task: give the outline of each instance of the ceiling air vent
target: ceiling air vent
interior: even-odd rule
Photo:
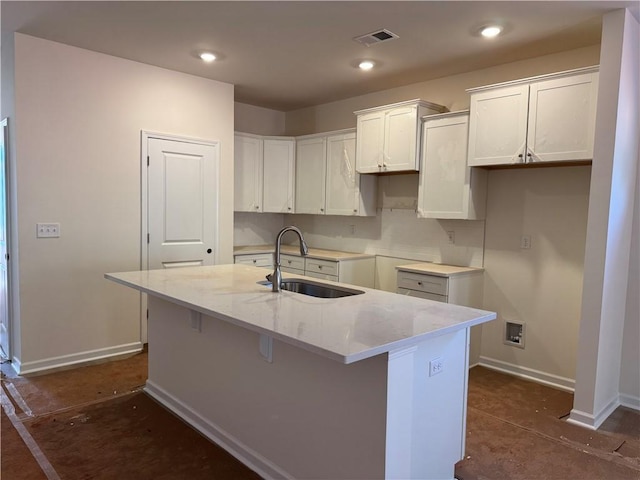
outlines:
[[[370,33],[353,38],[353,40],[366,46],[371,46],[371,45],[399,38],[399,36],[385,29],[381,29]]]

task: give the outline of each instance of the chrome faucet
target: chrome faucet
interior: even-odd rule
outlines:
[[[308,254],[308,248],[300,230],[294,226],[286,226],[278,234],[276,238],[274,259],[275,267],[274,272],[266,277],[266,279],[272,282],[272,292],[279,292],[281,289],[282,278],[280,261],[281,240],[284,234],[289,231],[293,231],[299,237],[300,245],[300,253],[303,257]]]

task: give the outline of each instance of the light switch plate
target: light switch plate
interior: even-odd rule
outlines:
[[[60,223],[37,223],[37,238],[56,238],[60,237]]]

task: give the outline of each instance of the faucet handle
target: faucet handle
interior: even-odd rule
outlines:
[[[271,273],[269,274],[267,274],[265,278],[266,278],[267,281],[272,282],[272,278],[273,278]]]

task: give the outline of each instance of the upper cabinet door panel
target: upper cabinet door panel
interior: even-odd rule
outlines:
[[[266,138],[263,141],[263,161],[264,165],[263,186],[263,211],[277,213],[293,213],[294,209],[295,155],[295,140]]]
[[[378,173],[382,167],[385,117],[385,112],[379,111],[357,116],[357,132],[358,136],[357,149],[357,170],[361,173]]]
[[[248,212],[262,212],[262,178],[263,174],[262,170],[263,166],[262,161],[262,139],[258,138],[240,135],[235,135],[234,148],[234,210]]]
[[[526,141],[529,85],[517,85],[512,87],[498,88],[484,92],[479,92],[471,95],[470,108],[471,113],[469,131],[468,166],[477,166],[523,163]]]
[[[335,215],[353,215],[358,212],[359,196],[359,175],[355,170],[355,160],[356,138],[355,132],[348,134],[331,136],[327,138],[327,175],[326,198],[326,214]]]
[[[325,209],[325,188],[326,166],[326,141],[324,137],[305,139],[297,141],[296,166],[296,183],[295,187],[296,193],[296,213],[317,214],[323,214]]]
[[[410,107],[401,107],[393,109],[387,112],[384,136],[383,172],[390,171],[418,170],[418,166],[416,153],[417,125],[417,107],[414,106]]]
[[[538,82],[531,84],[527,146],[531,161],[544,161],[589,160],[593,158],[593,145],[597,99],[598,73],[583,74]]]

